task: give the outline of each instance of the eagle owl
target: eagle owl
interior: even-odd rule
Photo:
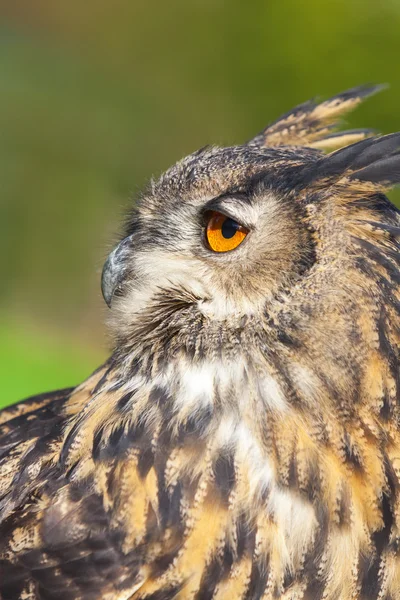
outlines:
[[[366,130],[335,132],[336,119],[378,88],[364,87],[350,90],[320,104],[308,102],[287,113],[246,144],[225,148],[208,146],[183,159],[150,184],[130,213],[122,240],[106,261],[102,279],[103,295],[108,305],[114,346],[110,359],[78,387],[33,397],[0,413],[0,600],[375,600],[400,600],[400,388],[399,365],[400,323],[400,217],[383,192],[400,181],[400,134],[373,136]]]

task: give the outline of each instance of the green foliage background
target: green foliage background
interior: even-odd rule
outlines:
[[[364,82],[388,82],[390,89],[361,107],[349,120],[351,126],[370,126],[384,132],[400,129],[399,101],[400,7],[398,0],[274,0],[172,0],[165,2],[126,0],[71,0],[62,3],[51,0],[0,0],[0,384],[0,406],[27,395],[80,382],[108,353],[103,323],[106,314],[98,289],[102,263],[117,236],[123,213],[146,180],[184,155],[207,143],[230,144],[245,141],[290,107],[316,95],[327,96]]]

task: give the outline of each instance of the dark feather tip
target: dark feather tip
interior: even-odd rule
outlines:
[[[373,183],[400,184],[400,154],[396,154],[376,161],[362,169],[353,173],[350,177],[350,179],[362,181],[367,181]]]
[[[376,162],[391,156],[400,150],[400,133],[396,133],[376,138],[367,138],[337,151],[323,158],[313,169],[310,179],[335,177],[344,174],[347,170],[358,171],[352,176],[357,179],[362,179],[357,175]],[[366,173],[365,171],[363,179]]]
[[[366,84],[351,88],[333,97],[331,100],[339,99],[345,101],[354,98],[359,98],[361,99],[369,97],[388,88],[388,84]]]

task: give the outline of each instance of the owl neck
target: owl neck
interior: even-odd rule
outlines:
[[[222,355],[193,360],[193,356],[183,353],[168,360],[146,356],[116,356],[94,377],[95,385],[89,379],[70,400],[83,395],[86,404],[72,418],[66,454],[73,448],[80,450],[73,440],[79,437],[96,457],[110,460],[132,448],[155,444],[168,455],[178,448],[196,448],[190,455],[190,467],[202,470],[206,455],[208,464],[223,456],[233,465],[233,472],[243,471],[242,480],[247,479],[245,495],[252,506],[268,503],[272,489],[278,494],[291,494],[306,505],[322,504],[338,507],[335,518],[341,522],[350,520],[349,499],[352,495],[349,474],[353,474],[362,498],[366,491],[368,469],[382,469],[386,459],[379,448],[383,428],[368,411],[360,408],[356,417],[338,410],[335,390],[324,387],[314,371],[306,368],[290,356],[277,358],[271,351],[269,359],[255,346],[250,359],[244,352],[237,352],[236,357]],[[374,492],[371,502],[376,506],[383,486],[382,478],[382,487]]]

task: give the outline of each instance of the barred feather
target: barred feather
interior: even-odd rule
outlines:
[[[382,90],[385,86],[360,86],[341,93],[328,100],[321,103],[309,101],[296,107],[265,128],[262,132],[248,143],[260,147],[288,145],[300,146],[321,149],[331,150],[352,144],[372,135],[374,130],[366,129],[350,130],[332,133],[332,130],[338,126],[338,118],[352,110],[364,99]]]

